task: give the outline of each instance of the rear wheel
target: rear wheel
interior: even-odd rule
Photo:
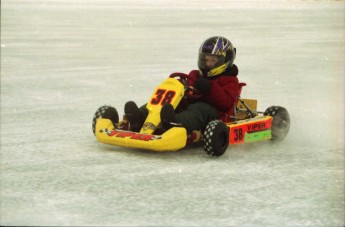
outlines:
[[[290,119],[288,111],[283,107],[277,106],[272,106],[268,108],[265,110],[264,115],[268,116],[272,116],[273,120],[272,121],[271,133],[272,137],[271,140],[274,141],[282,141],[287,135],[289,131],[290,125]]]
[[[226,124],[223,122],[219,120],[215,120],[210,122],[209,122],[205,129],[203,133],[203,137],[204,149],[207,154],[211,156],[220,156],[224,154],[229,144],[229,130]]]
[[[110,119],[112,122],[114,126],[119,120],[118,112],[117,111],[114,107],[108,106],[103,106],[99,107],[93,117],[92,126],[92,130],[95,135],[96,123],[98,118],[101,118]]]

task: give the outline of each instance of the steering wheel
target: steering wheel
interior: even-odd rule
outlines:
[[[181,73],[174,73],[170,75],[169,78],[179,78],[178,80],[184,85],[185,91],[185,96],[192,99],[200,99],[202,96],[203,95],[199,93],[199,91],[189,84],[194,84],[195,80],[196,79],[187,74]]]

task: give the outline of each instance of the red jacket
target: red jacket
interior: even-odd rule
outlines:
[[[215,107],[218,111],[220,119],[226,122],[230,122],[230,116],[234,116],[234,107],[236,104],[239,94],[239,82],[237,77],[238,73],[237,65],[233,65],[231,69],[218,76],[216,76],[213,78],[209,78],[211,85],[211,90],[207,93],[202,96],[201,100]],[[201,76],[199,70],[193,70],[188,74],[192,77],[196,79]]]

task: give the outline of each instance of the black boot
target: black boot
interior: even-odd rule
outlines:
[[[172,105],[170,104],[164,104],[161,110],[160,114],[162,125],[163,130],[165,130],[166,131],[175,126],[180,126],[182,125],[178,123],[175,116],[175,111]]]
[[[133,101],[130,101],[126,103],[124,109],[125,115],[130,124],[130,130],[134,132],[139,132],[142,126],[145,121],[145,115],[138,107]]]

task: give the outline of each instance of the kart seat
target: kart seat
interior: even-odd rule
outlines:
[[[239,86],[238,99],[240,97],[242,90],[243,87],[246,86],[246,83],[242,82],[240,84],[239,82]],[[237,102],[236,101],[236,103],[237,103]]]
[[[226,122],[229,122],[237,120],[236,114],[237,110],[237,105],[239,101],[240,95],[241,97],[242,88],[247,85],[245,84],[247,83],[241,82],[240,81],[239,86],[237,97],[234,104],[233,111],[231,111],[230,115],[225,116],[222,120]]]
[[[245,85],[246,87],[246,83],[241,82],[240,84],[239,82],[239,87],[238,94],[236,102],[234,106],[234,115],[231,116],[232,121],[233,120],[244,119],[255,116],[256,114],[257,113],[252,111],[256,111],[257,107],[257,100],[253,99],[242,99],[241,96],[242,89]]]

